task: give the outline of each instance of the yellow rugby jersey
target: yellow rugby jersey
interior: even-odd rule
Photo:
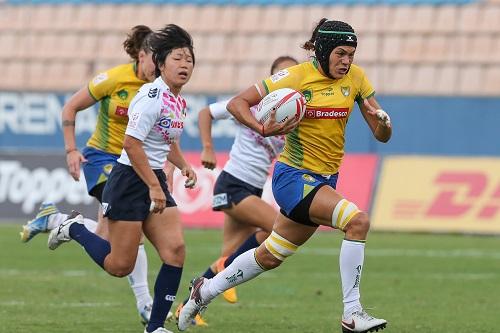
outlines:
[[[135,63],[130,63],[117,66],[105,72],[99,74],[89,82],[88,87],[90,94],[96,101],[100,101],[100,104],[97,121],[96,128],[86,145],[112,154],[121,154],[125,132],[128,121],[128,108],[132,99],[137,93],[140,87],[146,82],[139,79],[135,74],[136,67]]]
[[[334,80],[324,76],[318,71],[318,63],[314,60],[283,70],[262,81],[267,93],[282,88],[292,88],[302,93],[307,100],[305,115],[296,129],[286,135],[285,147],[278,160],[293,167],[310,170],[316,173],[327,175],[337,173],[344,154],[345,128],[349,117],[353,109],[355,101],[359,102],[375,94],[374,89],[361,68],[352,64],[348,73],[342,79]]]

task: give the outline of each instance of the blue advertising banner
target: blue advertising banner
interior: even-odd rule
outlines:
[[[64,146],[61,123],[61,114],[64,103],[72,94],[40,93],[2,92],[0,96],[0,150],[7,151],[55,151],[59,152],[64,150]],[[200,150],[199,133],[197,125],[197,112],[210,103],[226,98],[222,96],[218,97],[200,95],[196,96],[186,95],[189,108],[181,143],[184,150]],[[77,146],[83,147],[94,130],[97,116],[97,105],[77,113],[76,130]],[[227,120],[214,122],[212,130],[212,134],[217,148],[223,150],[228,150],[231,146],[236,130],[234,122]]]
[[[500,133],[497,128],[500,123],[500,98],[488,97],[402,96],[377,96],[377,100],[390,115],[393,123],[393,136],[388,143],[383,144],[376,141],[357,108],[350,116],[346,132],[346,141],[345,152],[353,153],[404,154],[500,156]],[[61,125],[61,111],[65,101],[69,98],[70,94],[15,92],[0,92],[0,151],[34,151],[59,152],[63,151],[63,143]],[[210,103],[228,98],[228,96],[186,95],[189,110],[180,144],[185,151],[201,151],[197,121],[198,111]],[[216,150],[223,152],[230,150],[236,129],[234,122],[230,120],[213,122],[212,133]],[[78,113],[76,127],[77,145],[82,148],[95,127],[97,108],[95,107]]]

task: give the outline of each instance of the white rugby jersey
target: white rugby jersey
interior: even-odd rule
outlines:
[[[257,188],[263,188],[269,173],[269,169],[273,161],[282,151],[284,144],[284,136],[264,137],[240,123],[236,121],[238,128],[233,145],[231,147],[229,159],[225,165],[223,170],[235,177]],[[209,105],[210,113],[214,119],[227,119],[233,116],[227,111],[226,107],[229,101],[223,101],[215,103]],[[254,114],[256,106],[250,109]]]
[[[170,144],[176,142],[180,137],[183,130],[186,113],[186,102],[182,96],[175,96],[164,82],[160,76],[154,82],[143,85],[131,102],[129,109],[129,119],[125,134],[133,137],[139,140],[143,141],[143,147],[150,165],[152,169],[163,169],[163,167],[170,149]],[[123,148],[118,162],[124,164],[131,165],[130,159]]]

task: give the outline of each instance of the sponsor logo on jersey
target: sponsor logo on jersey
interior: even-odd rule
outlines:
[[[341,86],[341,90],[342,94],[346,97],[350,95],[350,87],[348,86]]]
[[[175,129],[183,129],[184,125],[184,122],[179,120],[172,120],[171,118],[165,117],[161,117],[163,118],[160,118],[158,123],[161,128],[168,129],[170,128]]]
[[[108,79],[108,75],[105,71],[104,73],[101,73],[94,77],[92,81],[93,85],[96,86],[105,81]]]
[[[349,108],[323,108],[307,107],[304,117],[310,119],[340,119],[347,118],[347,117],[349,113]]]
[[[313,95],[312,90],[306,90],[302,91],[302,93],[304,96],[306,100],[306,102],[310,102],[312,99]]]
[[[228,200],[227,193],[221,193],[213,196],[212,207],[218,207],[223,206],[228,204]]]
[[[115,115],[122,116],[127,116],[128,112],[128,108],[119,106],[117,106],[115,111]]]
[[[334,95],[334,91],[333,88],[329,87],[327,88],[323,91],[321,93],[322,96],[332,96]]]
[[[284,69],[272,75],[271,78],[272,83],[275,83],[288,76],[289,75],[289,71],[286,69]]]
[[[149,92],[148,93],[148,97],[153,98],[157,97],[158,95],[159,89],[157,88],[150,88]]]
[[[174,302],[176,298],[176,296],[174,295],[166,295],[165,298],[166,301],[169,301]]]
[[[133,129],[137,129],[138,123],[140,118],[140,114],[139,112],[135,112],[129,117],[129,121],[127,127]]]
[[[128,96],[128,92],[124,89],[121,90],[116,93],[120,99],[125,101],[126,99],[127,101]]]

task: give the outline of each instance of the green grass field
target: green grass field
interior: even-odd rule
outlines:
[[[385,332],[448,332],[459,333],[500,332],[500,320],[498,316],[500,289],[500,238],[450,235],[428,235],[372,233],[368,242],[362,285],[362,302],[369,312],[387,319],[389,324]],[[81,248],[73,242],[53,252],[46,249],[46,235],[40,235],[28,244],[21,244],[18,237],[19,225],[0,225],[0,332],[18,333],[27,332],[48,333],[69,332],[88,333],[103,332],[138,333],[143,331],[135,307],[134,298],[126,280],[108,276],[90,260]],[[210,305],[205,315],[210,327],[190,328],[189,332],[256,332],[260,333],[281,332],[340,332],[339,318],[342,309],[338,268],[338,253],[342,236],[335,232],[322,232],[315,236],[281,267],[239,287],[239,304],[231,305],[218,298]],[[186,297],[188,281],[203,270],[219,253],[220,231],[186,230],[187,258],[178,299]],[[148,247],[151,289],[160,261],[152,248]],[[167,328],[177,331],[173,323],[167,323]]]

